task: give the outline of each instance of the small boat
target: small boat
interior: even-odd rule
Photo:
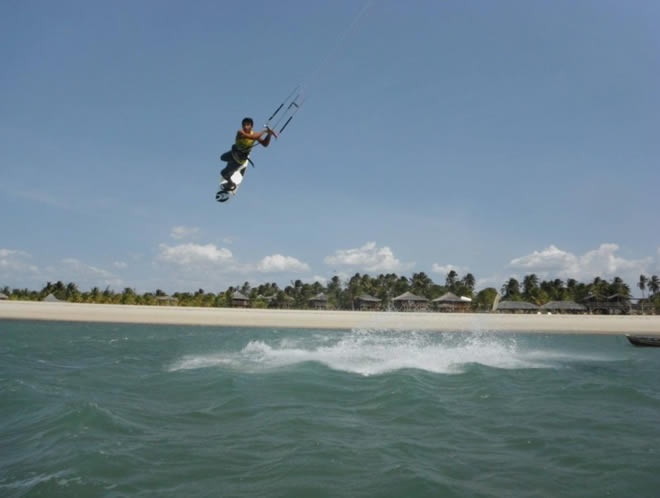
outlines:
[[[630,343],[636,346],[645,347],[660,347],[660,336],[636,336],[626,335],[626,336]]]

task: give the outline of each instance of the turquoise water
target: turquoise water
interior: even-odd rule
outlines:
[[[660,349],[633,348],[623,337],[518,334],[450,334],[369,330],[334,331],[0,321],[0,496],[308,497],[657,496],[660,483]]]

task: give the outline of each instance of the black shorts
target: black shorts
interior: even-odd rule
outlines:
[[[220,172],[222,176],[227,179],[231,177],[242,165],[241,163],[237,163],[231,150],[221,155],[220,158],[222,161],[227,162],[227,166]]]

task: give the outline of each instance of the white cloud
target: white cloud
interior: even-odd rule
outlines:
[[[309,266],[305,263],[293,257],[280,255],[281,254],[274,254],[276,255],[267,256],[262,259],[257,266],[258,271],[263,272],[283,272],[287,271],[298,272],[309,271]]]
[[[63,258],[59,267],[48,267],[54,276],[49,280],[58,280],[76,283],[80,289],[86,289],[87,287],[102,286],[102,287],[109,286],[116,288],[121,288],[123,281],[111,272],[85,263],[75,258]]]
[[[171,229],[170,235],[173,239],[177,239],[177,240],[192,236],[198,233],[200,229],[196,227],[176,226]]]
[[[432,272],[441,274],[445,275],[449,273],[449,272],[453,270],[458,273],[462,273],[464,271],[461,267],[454,265],[450,264],[444,265],[440,265],[435,262],[432,266]]]
[[[157,259],[161,261],[181,265],[201,265],[205,264],[220,265],[231,262],[233,257],[231,251],[225,248],[218,248],[213,244],[201,245],[190,243],[170,247],[165,244],[160,244]]]
[[[16,191],[10,192],[20,198],[33,202],[44,204],[51,207],[60,208],[69,208],[70,206],[62,198],[55,196],[48,192],[33,190],[14,190]]]
[[[68,270],[80,271],[95,275],[104,277],[113,276],[113,274],[105,270],[83,263],[75,258],[65,258],[61,260],[63,264]]]
[[[0,278],[7,284],[15,285],[20,287],[28,285],[37,288],[49,281],[73,282],[82,290],[96,286],[103,286],[120,287],[123,283],[116,275],[109,271],[85,263],[75,258],[65,258],[54,264],[49,264],[39,267],[29,261],[32,257],[29,253],[20,250],[0,249]]]
[[[334,255],[325,257],[324,262],[328,265],[340,265],[363,269],[372,272],[387,272],[404,271],[412,268],[415,263],[401,263],[393,254],[390,248],[386,246],[381,248],[376,247],[376,242],[368,242],[360,248],[346,249],[339,249],[335,251]]]
[[[10,273],[37,273],[39,270],[37,266],[32,264],[28,261],[32,257],[29,253],[20,250],[0,249],[0,276],[4,276]]]
[[[118,269],[124,269],[128,267],[127,263],[119,261],[117,261],[113,263],[113,266]]]
[[[510,263],[511,267],[529,271],[533,270],[540,273],[545,272],[553,272],[557,273],[570,272],[576,272],[578,268],[579,258],[573,254],[562,250],[551,244],[549,247],[540,251],[535,251],[531,254],[521,257],[513,259]]]
[[[619,249],[618,244],[604,243],[599,248],[591,250],[580,256],[560,249],[553,245],[540,251],[535,251],[528,255],[513,259],[509,266],[513,269],[536,274],[543,278],[553,277],[568,278],[574,278],[578,280],[588,280],[598,276],[609,278],[616,276],[622,277],[626,280],[637,278],[639,274],[644,273],[652,262],[652,257],[636,260],[628,260],[615,254]]]

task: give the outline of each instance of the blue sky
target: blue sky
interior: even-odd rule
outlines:
[[[611,278],[617,274],[633,285],[641,274],[660,274],[660,233],[657,213],[660,146],[660,4],[652,1],[481,1],[253,2],[181,1],[62,2],[6,1],[0,8],[0,286],[39,288],[51,280],[75,281],[84,290],[93,287],[219,291],[235,284],[323,280],[335,275],[425,272],[442,283],[449,269],[474,273],[479,287],[500,286],[506,279],[534,273],[544,278]],[[307,102],[283,135],[267,149],[256,149],[242,191],[227,205],[214,201],[221,165],[218,156],[229,147],[244,115],[261,124],[295,85],[304,83]]]

